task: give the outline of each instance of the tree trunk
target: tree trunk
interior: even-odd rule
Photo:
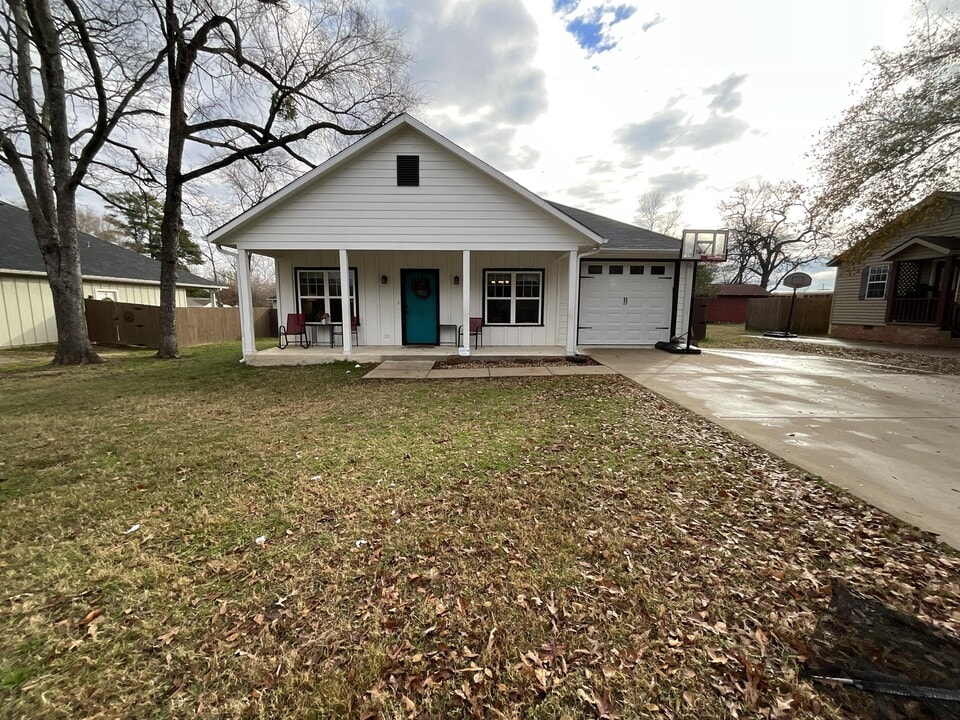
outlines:
[[[160,341],[158,358],[174,359],[179,357],[176,320],[176,292],[177,266],[181,228],[182,179],[181,172],[187,129],[184,99],[185,87],[192,63],[191,54],[179,43],[168,59],[168,75],[170,83],[169,128],[165,178],[166,184],[163,219],[161,225]],[[179,27],[173,4],[167,1],[167,20],[169,28]]]
[[[104,362],[95,351],[89,339],[85,313],[81,270],[76,237],[76,226],[68,218],[74,216],[67,207],[58,216],[65,219],[57,222],[60,226],[55,230],[38,218],[32,218],[34,230],[44,262],[52,295],[58,338],[58,345],[52,364],[59,365],[98,363]],[[72,231],[72,241],[63,242],[65,234],[68,238]]]

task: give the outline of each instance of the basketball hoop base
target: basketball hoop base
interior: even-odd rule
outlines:
[[[701,354],[701,349],[694,345],[687,346],[686,342],[675,341],[671,342],[665,341],[660,341],[655,344],[656,349],[676,354],[693,354],[691,355]]]
[[[785,339],[793,338],[797,338],[799,336],[797,334],[785,331],[767,331],[763,333],[764,337],[776,338]]]

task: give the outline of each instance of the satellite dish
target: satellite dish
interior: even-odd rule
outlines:
[[[783,277],[782,284],[788,287],[795,289],[809,287],[812,283],[812,277],[808,274],[801,272],[796,272]]]

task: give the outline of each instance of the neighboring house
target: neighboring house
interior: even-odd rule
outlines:
[[[958,308],[958,277],[960,270],[960,193],[936,192],[899,216],[875,235],[862,241],[827,264],[838,269],[830,321],[830,335],[842,338],[919,345],[960,346],[960,312]]]
[[[720,284],[715,296],[710,298],[707,302],[706,314],[708,323],[745,323],[747,315],[747,304],[749,299],[767,297],[771,294],[760,285],[752,284]]]
[[[576,345],[651,345],[685,330],[692,263],[680,262],[680,240],[542,199],[415,119],[403,114],[212,233],[209,240],[237,248],[244,357],[254,359],[248,257],[251,252],[275,258],[279,318],[301,311],[312,322],[329,313],[334,323],[343,320],[345,306],[360,321],[359,342],[365,346],[431,346],[456,341],[456,327],[468,327],[470,317],[483,317],[483,346],[554,347],[560,352],[576,352]],[[343,354],[351,353],[350,332],[343,333]]]
[[[42,258],[27,211],[0,201],[0,348],[57,342],[57,335],[52,296]],[[147,305],[159,305],[159,290],[160,264],[152,259],[85,233],[78,233],[84,293],[86,297]],[[180,269],[178,276],[176,303],[178,307],[187,307],[186,288],[200,288],[213,292],[220,287],[210,281]]]

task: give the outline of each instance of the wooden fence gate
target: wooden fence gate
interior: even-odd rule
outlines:
[[[87,298],[85,302],[89,338],[92,342],[104,344],[115,344],[158,348],[160,343],[160,307],[154,306],[115,302],[111,300],[95,300]],[[185,347],[209,343],[240,341],[239,308],[202,308],[177,308],[178,345]],[[253,308],[255,337],[272,337],[276,311],[269,308]]]
[[[791,326],[793,332],[806,335],[825,334],[829,331],[829,322],[833,295],[797,295]],[[791,302],[791,295],[778,295],[764,298],[751,298],[747,304],[746,330],[763,331],[786,330]]]

